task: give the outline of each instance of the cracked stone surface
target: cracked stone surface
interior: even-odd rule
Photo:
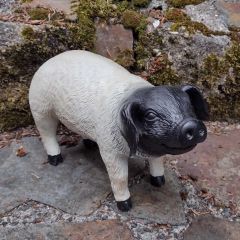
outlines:
[[[32,239],[59,240],[111,240],[115,239],[128,240],[132,240],[133,238],[130,231],[127,226],[123,224],[117,220],[109,220],[105,221],[99,221],[87,222],[79,224],[75,224],[59,223],[50,225],[44,224],[40,224],[32,225],[22,228],[9,228],[5,229],[0,227],[0,234],[1,232],[0,240],[9,240],[17,239],[19,240]]]
[[[80,150],[78,146],[63,150],[64,163],[56,167],[47,164],[43,164],[47,157],[41,143],[38,138],[24,138],[19,144],[13,143],[10,148],[5,149],[1,151],[0,160],[1,169],[0,170],[1,179],[0,190],[0,199],[4,199],[0,203],[0,213],[11,209],[27,199],[31,199],[48,204],[67,212],[81,214],[89,214],[100,205],[100,201],[106,197],[110,191],[110,186],[107,174],[105,174],[104,166],[100,159],[94,154]],[[28,153],[25,157],[20,158],[16,156],[16,150],[22,145]]]
[[[64,163],[56,167],[44,163],[47,157],[41,143],[38,138],[33,137],[23,139],[18,143],[12,143],[12,145],[1,150],[0,155],[0,173],[1,177],[0,192],[0,198],[4,200],[0,202],[0,214],[8,211],[29,199],[44,203],[72,214],[87,215],[96,210],[111,192],[110,183],[103,163],[99,155],[98,151],[90,151],[78,146],[70,148],[64,148],[62,153],[65,160]],[[180,188],[177,180],[172,171],[166,171],[166,178],[167,182],[164,187],[160,189],[152,187],[145,179],[140,184],[134,185],[130,189],[134,203],[134,208],[131,215],[135,217],[161,223],[170,223],[175,224],[184,222],[184,215],[182,203],[179,194]],[[130,178],[134,176],[145,168],[145,162],[134,160],[129,163]],[[21,158],[16,156],[16,150],[22,145],[27,152],[27,155]]]
[[[192,152],[178,156],[167,157],[178,161],[178,169],[182,175],[188,175],[194,179],[199,189],[204,189],[215,195],[222,202],[227,205],[231,202],[235,203],[240,207],[240,190],[239,186],[240,178],[240,130],[234,130],[224,134],[219,135],[215,134],[209,134],[207,141],[198,145]]]
[[[209,215],[205,216],[203,216],[196,219],[184,234],[184,240],[235,240],[239,240],[240,232],[240,223],[226,221],[221,219],[215,218]]]
[[[179,194],[180,186],[175,174],[167,168],[165,171],[166,179],[166,184],[160,188],[155,187],[151,185],[148,178],[146,177],[140,181],[140,183],[133,186],[130,190],[132,194],[133,208],[127,215],[134,218],[139,218],[154,222],[161,224],[182,224],[186,222],[183,208],[183,204]]]

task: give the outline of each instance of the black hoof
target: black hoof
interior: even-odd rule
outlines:
[[[64,162],[63,161],[62,155],[60,154],[53,156],[48,155],[48,161],[51,165],[56,166],[60,163]]]
[[[164,185],[165,183],[165,179],[164,174],[163,176],[159,176],[155,177],[151,176],[151,184],[156,187],[160,187]]]
[[[86,148],[89,149],[97,148],[98,147],[97,143],[89,139],[83,139],[83,143]]]
[[[132,207],[132,205],[131,198],[128,199],[124,201],[117,201],[117,206],[120,211],[125,212],[129,211]]]

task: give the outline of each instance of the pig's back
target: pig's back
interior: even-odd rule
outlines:
[[[47,111],[52,110],[65,125],[69,124],[69,128],[76,132],[78,128],[82,129],[86,126],[92,128],[97,125],[96,121],[101,119],[103,114],[108,118],[107,111],[111,112],[116,109],[117,105],[126,92],[136,88],[151,85],[142,79],[131,74],[121,66],[110,60],[101,56],[85,51],[69,51],[56,56],[45,63],[39,69],[34,76],[31,84],[29,98],[32,111]]]

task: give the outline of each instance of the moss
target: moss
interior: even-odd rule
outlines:
[[[27,96],[28,94],[28,87],[24,84],[16,84],[13,86],[9,85],[9,86],[4,88],[0,90],[1,94],[0,95],[0,129],[1,129],[9,130],[14,128],[17,126],[26,126],[32,123],[33,123],[33,121],[30,113]]]
[[[73,3],[73,8],[77,16],[76,22],[64,22],[62,27],[47,26],[40,31],[35,31],[30,27],[25,27],[22,32],[23,42],[5,49],[0,55],[0,80],[1,88],[10,90],[19,84],[29,87],[32,76],[43,63],[52,57],[67,50],[82,49],[94,51],[95,39],[95,26],[94,22],[96,17],[107,19],[120,16],[122,11],[125,11],[129,4],[126,0],[115,5],[105,0],[91,0],[87,1],[83,0],[78,0]],[[0,111],[2,122],[0,126],[0,131],[10,127],[16,127],[29,122],[29,110],[27,106],[26,111],[22,109],[20,101],[15,103],[15,110],[16,114],[13,112],[6,97],[5,96],[6,105]],[[133,58],[131,53],[126,51],[119,54],[117,61],[126,67],[129,67],[133,62]],[[15,116],[21,116],[20,125],[15,121]],[[140,32],[144,27],[141,21],[138,27]],[[39,11],[34,10],[37,16],[33,18],[43,18],[38,15]],[[47,10],[47,8],[43,13],[45,19]],[[27,101],[27,93],[24,91],[25,99]],[[11,122],[9,126],[7,122]]]
[[[102,18],[107,19],[111,17],[116,17],[118,13],[118,8],[117,6],[112,4],[110,1],[102,0],[87,0],[89,1],[83,0],[74,0],[76,1],[72,1],[72,9],[77,13],[78,17],[79,21],[80,20],[83,18],[87,18],[90,20],[94,20],[94,18],[98,17]]]
[[[133,5],[137,7],[144,7],[148,6],[148,5],[150,2],[150,0],[133,0]]]
[[[167,1],[172,7],[181,8],[185,7],[187,5],[196,5],[201,3],[205,1],[206,0],[167,0]]]
[[[165,12],[165,16],[167,19],[168,20],[174,22],[171,26],[171,30],[173,31],[177,31],[182,27],[183,27],[191,34],[193,34],[197,32],[198,31],[208,36],[212,34],[217,34],[217,33],[210,30],[207,26],[202,23],[194,21],[192,21],[190,17],[185,13],[182,10],[174,8],[170,8]]]
[[[202,23],[193,21],[185,21],[183,22],[173,23],[171,27],[171,30],[174,31],[178,31],[181,27],[185,27],[186,31],[187,31],[191,34],[193,34],[199,31],[200,32],[207,36],[210,36],[212,32]]]
[[[127,10],[123,12],[122,18],[122,22],[124,26],[124,27],[129,28],[135,29],[140,25],[141,21],[141,14],[140,14],[137,12],[133,10]]]
[[[21,3],[29,3],[33,1],[34,0],[21,0]]]
[[[24,27],[21,33],[25,40],[26,39],[32,39],[33,38],[35,33],[32,27],[28,26],[26,27]]]
[[[138,34],[138,39],[135,43],[134,50],[136,61],[136,66],[137,70],[146,70],[148,61],[150,58],[154,56],[153,48],[154,49],[155,48],[159,49],[162,45],[162,38],[156,31],[151,33],[146,33],[145,31],[141,31],[139,35]]]
[[[200,78],[198,84],[204,89],[210,93],[208,99],[211,109],[212,120],[217,120],[221,119],[223,120],[236,119],[240,119],[240,74],[240,43],[234,43],[226,52],[223,57],[219,57],[213,54],[209,55],[204,61],[200,73]]]
[[[180,79],[175,72],[171,67],[172,64],[168,59],[167,55],[164,54],[154,58],[152,62],[150,60],[150,76],[148,77],[148,81],[154,85],[165,85],[163,84],[170,85],[175,85],[180,83],[181,81]]]
[[[133,57],[133,51],[129,49],[127,49],[119,53],[115,61],[119,64],[126,68],[129,68],[133,66],[134,65],[134,61],[135,61]]]
[[[181,22],[190,21],[191,19],[188,15],[181,10],[179,9],[173,8],[169,8],[164,14],[166,19],[169,21],[177,22]]]
[[[39,67],[39,66],[52,57],[64,51],[74,49],[82,49],[91,50],[94,46],[94,31],[91,29],[90,35],[86,29],[80,28],[78,24],[67,24],[64,28],[46,27],[42,32],[35,32],[27,28],[23,29],[24,39],[22,43],[6,48],[0,55],[0,84],[2,88],[12,92],[10,86],[15,86],[18,84],[22,84],[25,86],[29,86],[31,79],[33,75]],[[7,99],[5,92],[4,98],[6,102],[4,106],[5,111],[2,104],[0,111],[1,116],[0,131],[8,129],[11,127],[21,126],[29,123],[29,109],[23,112],[21,102],[19,101],[14,102],[15,106],[13,111],[13,107]],[[21,94],[25,94],[25,101],[27,98],[27,93],[26,91]],[[17,116],[19,117],[19,121],[15,121]]]
[[[48,9],[40,7],[36,7],[38,8],[32,8],[27,10],[27,11],[29,15],[32,20],[46,20],[48,19],[49,11]]]
[[[224,32],[218,31],[214,31],[210,30],[207,26],[202,23],[194,21],[192,21],[190,17],[180,9],[174,8],[169,8],[164,14],[167,20],[168,20],[174,23],[171,26],[171,30],[173,31],[177,31],[181,28],[184,27],[186,31],[187,31],[191,34],[195,34],[198,31],[207,36],[214,35],[219,35],[217,36],[226,35],[226,33]]]

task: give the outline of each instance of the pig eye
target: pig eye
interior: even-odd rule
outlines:
[[[147,114],[146,112],[145,118],[146,120],[151,121],[155,120],[157,117],[157,115],[153,112],[148,112]]]

